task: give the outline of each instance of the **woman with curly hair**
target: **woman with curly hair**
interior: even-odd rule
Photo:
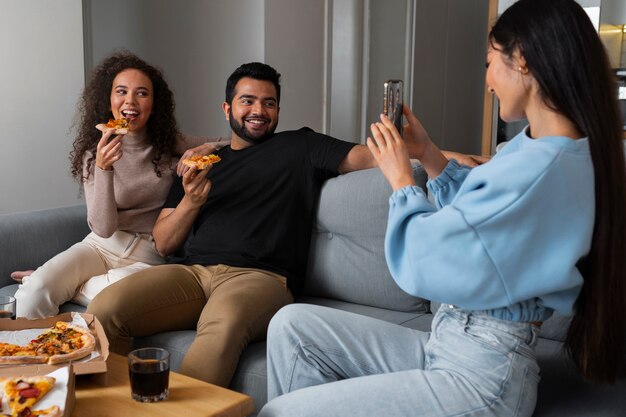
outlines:
[[[21,317],[38,318],[57,314],[60,305],[70,300],[86,306],[103,288],[141,269],[163,263],[164,259],[156,251],[152,237],[152,229],[177,171],[180,175],[185,168],[177,164],[179,155],[183,153],[183,157],[209,153],[228,142],[217,143],[222,139],[191,138],[180,135],[174,113],[175,106],[173,95],[161,72],[133,54],[124,51],[111,55],[93,70],[92,76],[81,96],[78,108],[78,131],[70,156],[72,174],[83,186],[87,208],[87,219],[91,232],[85,239],[59,254],[34,271],[16,271],[12,276],[21,283],[15,296],[17,300],[17,315]],[[108,128],[101,132],[94,127],[111,119],[126,118],[130,123],[126,134],[116,134],[116,128]],[[190,145],[198,146],[182,153]]]

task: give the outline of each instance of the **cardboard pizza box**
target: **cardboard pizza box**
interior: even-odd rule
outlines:
[[[74,408],[75,402],[75,374],[71,363],[60,367],[51,371],[49,365],[37,365],[13,367],[10,370],[3,367],[0,373],[3,377],[21,377],[50,375],[57,378],[55,387],[34,406],[33,409],[40,409],[48,407],[51,405],[57,405],[63,409],[62,417],[70,417]]]
[[[75,375],[95,374],[106,373],[107,369],[107,365],[106,360],[109,355],[109,343],[101,324],[94,315],[86,313],[69,312],[55,316],[42,319],[31,320],[24,318],[19,318],[15,320],[7,319],[0,319],[0,331],[13,330],[34,329],[39,328],[43,329],[52,327],[59,321],[72,322],[74,315],[78,315],[84,319],[92,333],[96,338],[96,342],[95,351],[99,353],[99,356],[89,359],[81,359],[71,362],[73,371]],[[42,364],[32,365],[14,365],[0,366],[0,376],[13,375],[16,368],[24,369],[31,368],[39,374],[47,374],[58,368],[69,365],[66,363],[55,365]]]

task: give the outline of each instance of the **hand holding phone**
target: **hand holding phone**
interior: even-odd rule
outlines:
[[[383,108],[383,112],[394,124],[401,136],[403,133],[402,129],[403,125],[402,121],[403,99],[403,84],[402,80],[388,80],[384,82]]]

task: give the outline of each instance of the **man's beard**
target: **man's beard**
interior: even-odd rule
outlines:
[[[276,126],[275,126],[262,135],[260,136],[254,136],[246,129],[245,124],[240,124],[235,118],[232,113],[232,109],[230,109],[229,116],[229,123],[231,128],[236,135],[242,139],[250,143],[254,144],[258,144],[263,142],[273,136]]]

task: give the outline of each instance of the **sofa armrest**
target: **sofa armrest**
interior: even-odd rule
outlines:
[[[74,206],[14,213],[0,215],[0,278],[0,288],[14,283],[10,277],[10,273],[15,270],[36,268],[55,255],[81,240],[89,233],[86,217],[86,205],[76,205]]]

